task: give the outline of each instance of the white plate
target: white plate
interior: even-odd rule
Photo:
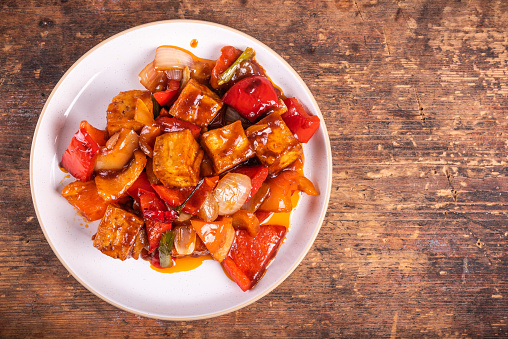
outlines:
[[[85,287],[104,300],[124,310],[148,317],[169,320],[186,320],[207,318],[231,312],[247,305],[264,296],[281,283],[297,266],[307,253],[318,233],[327,209],[331,185],[332,161],[328,134],[318,106],[308,88],[294,70],[278,55],[267,46],[243,33],[221,25],[198,21],[177,20],[152,23],[124,31],[104,41],[85,54],[65,73],[52,92],[42,111],[34,134],[30,163],[30,178],[32,197],[39,222],[48,242],[63,265]],[[315,197],[303,195],[292,216],[290,232],[264,277],[251,291],[244,292],[226,276],[217,261],[208,260],[192,271],[169,274],[164,274],[151,269],[148,262],[141,260],[116,260],[104,255],[92,246],[91,236],[95,233],[98,222],[86,224],[76,211],[60,194],[62,188],[72,180],[57,167],[62,155],[82,119],[97,127],[105,129],[107,105],[121,91],[143,88],[138,81],[138,73],[154,56],[155,47],[165,44],[180,46],[203,58],[216,59],[222,46],[233,45],[241,49],[251,46],[255,49],[257,59],[274,82],[289,96],[294,96],[321,118],[321,127],[311,141],[304,145],[305,159],[305,173],[322,193]],[[191,39],[198,39],[198,48],[190,48]]]

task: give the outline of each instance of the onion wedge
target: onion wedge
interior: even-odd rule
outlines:
[[[174,46],[161,46],[156,49],[154,63],[154,68],[158,71],[166,71],[174,69],[184,69],[186,66],[190,68],[194,65],[194,60],[193,55],[182,49]]]

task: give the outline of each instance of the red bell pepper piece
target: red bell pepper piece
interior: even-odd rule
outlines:
[[[261,226],[258,234],[254,237],[250,236],[247,230],[237,230],[235,239],[227,256],[222,263],[225,270],[244,292],[251,289],[259,280],[263,275],[268,264],[274,258],[287,231],[286,227],[278,225],[270,225],[268,226]]]
[[[146,172],[142,172],[141,174],[131,187],[127,190],[127,194],[137,201],[139,204],[140,202],[138,192],[139,189],[143,189],[143,190],[155,193],[155,191],[152,187],[148,179],[147,174]]]
[[[156,124],[162,129],[163,133],[175,132],[176,131],[181,131],[184,129],[189,129],[191,132],[194,138],[198,138],[201,132],[201,128],[193,123],[174,117],[164,116],[160,116],[155,120]]]
[[[268,167],[264,165],[256,165],[258,166],[244,167],[234,170],[234,172],[244,174],[250,177],[251,181],[251,190],[247,199],[246,202],[258,191],[262,184],[266,179],[268,175]]]
[[[284,102],[288,109],[285,113],[281,116],[288,127],[300,143],[307,143],[317,130],[320,124],[320,120],[318,116],[312,116],[308,114],[304,107],[300,104],[296,98],[288,98],[284,100]]]
[[[184,212],[192,215],[196,215],[206,197],[206,193],[214,189],[219,179],[218,175],[211,177],[205,177],[203,182],[182,209]],[[193,189],[192,187],[186,188],[169,188],[162,185],[152,185],[152,186],[162,199],[171,206],[177,206],[182,204],[183,202],[191,193]]]
[[[94,139],[88,131],[87,128],[80,125],[80,127],[73,137],[68,147],[62,157],[61,166],[65,168],[68,172],[80,181],[87,181],[91,179],[95,164],[96,159],[100,149],[99,144]]]
[[[257,217],[260,224],[261,224],[266,220],[271,217],[274,213],[275,212],[261,210],[257,210],[255,213],[256,217]]]
[[[171,206],[178,206],[182,204],[187,196],[191,193],[193,187],[183,188],[169,188],[162,185],[152,185],[153,188],[160,197],[167,203]]]
[[[162,200],[154,193],[141,189],[138,190],[141,208],[145,221],[146,231],[149,243],[149,248],[148,252],[151,253],[158,248],[160,240],[164,232],[169,231],[172,227],[172,223],[178,216],[176,212],[172,210],[169,211]]]
[[[178,92],[180,86],[180,82],[176,80],[171,79],[168,84],[168,88],[164,91],[157,92],[153,94],[153,96],[161,106],[163,106],[167,104],[172,104],[171,100],[176,99],[176,95]]]
[[[271,107],[278,105],[278,97],[274,87],[270,80],[262,76],[250,76],[242,79],[231,87],[222,98],[223,102],[232,107],[248,120],[253,122]]]
[[[108,139],[106,131],[102,130],[100,130],[94,127],[86,121],[85,120],[80,122],[80,128],[84,128],[96,143],[100,146],[105,146],[106,143]]]
[[[219,86],[218,83],[219,76],[231,66],[242,53],[242,51],[232,46],[225,46],[221,48],[221,55],[217,60],[215,65],[212,71],[210,81],[211,85],[215,90],[226,85]]]

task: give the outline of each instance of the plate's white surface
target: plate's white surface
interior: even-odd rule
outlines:
[[[35,130],[31,153],[30,174],[32,197],[39,222],[48,242],[64,266],[81,284],[104,300],[122,309],[148,317],[171,320],[188,320],[212,317],[239,309],[266,295],[284,280],[298,265],[310,248],[321,226],[327,207],[330,193],[332,161],[329,140],[323,118],[311,93],[296,72],[279,56],[265,45],[241,32],[220,25],[197,21],[178,20],[158,22],[137,27],[118,34],[96,46],[77,61],[66,73],[55,87],[42,112]],[[289,96],[295,96],[315,114],[320,116],[322,123],[320,129],[309,143],[304,145],[305,159],[305,173],[322,193],[316,197],[302,196],[297,209],[293,212],[290,232],[264,277],[251,291],[244,292],[232,281],[228,279],[217,262],[208,260],[195,270],[171,274],[162,274],[151,269],[149,263],[142,260],[116,260],[104,255],[92,246],[91,236],[95,233],[98,222],[86,224],[74,208],[60,195],[61,189],[71,180],[57,167],[62,155],[82,119],[99,128],[106,128],[106,108],[112,98],[121,91],[144,88],[139,84],[137,74],[153,58],[156,47],[164,44],[180,46],[203,58],[216,59],[222,46],[233,45],[241,49],[251,46],[257,53],[256,58],[274,82]],[[191,39],[198,39],[198,48],[190,48]]]

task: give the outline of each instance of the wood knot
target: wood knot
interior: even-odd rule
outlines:
[[[49,18],[45,18],[43,19],[39,22],[39,26],[42,27],[49,27],[54,26],[54,22],[50,19]]]

